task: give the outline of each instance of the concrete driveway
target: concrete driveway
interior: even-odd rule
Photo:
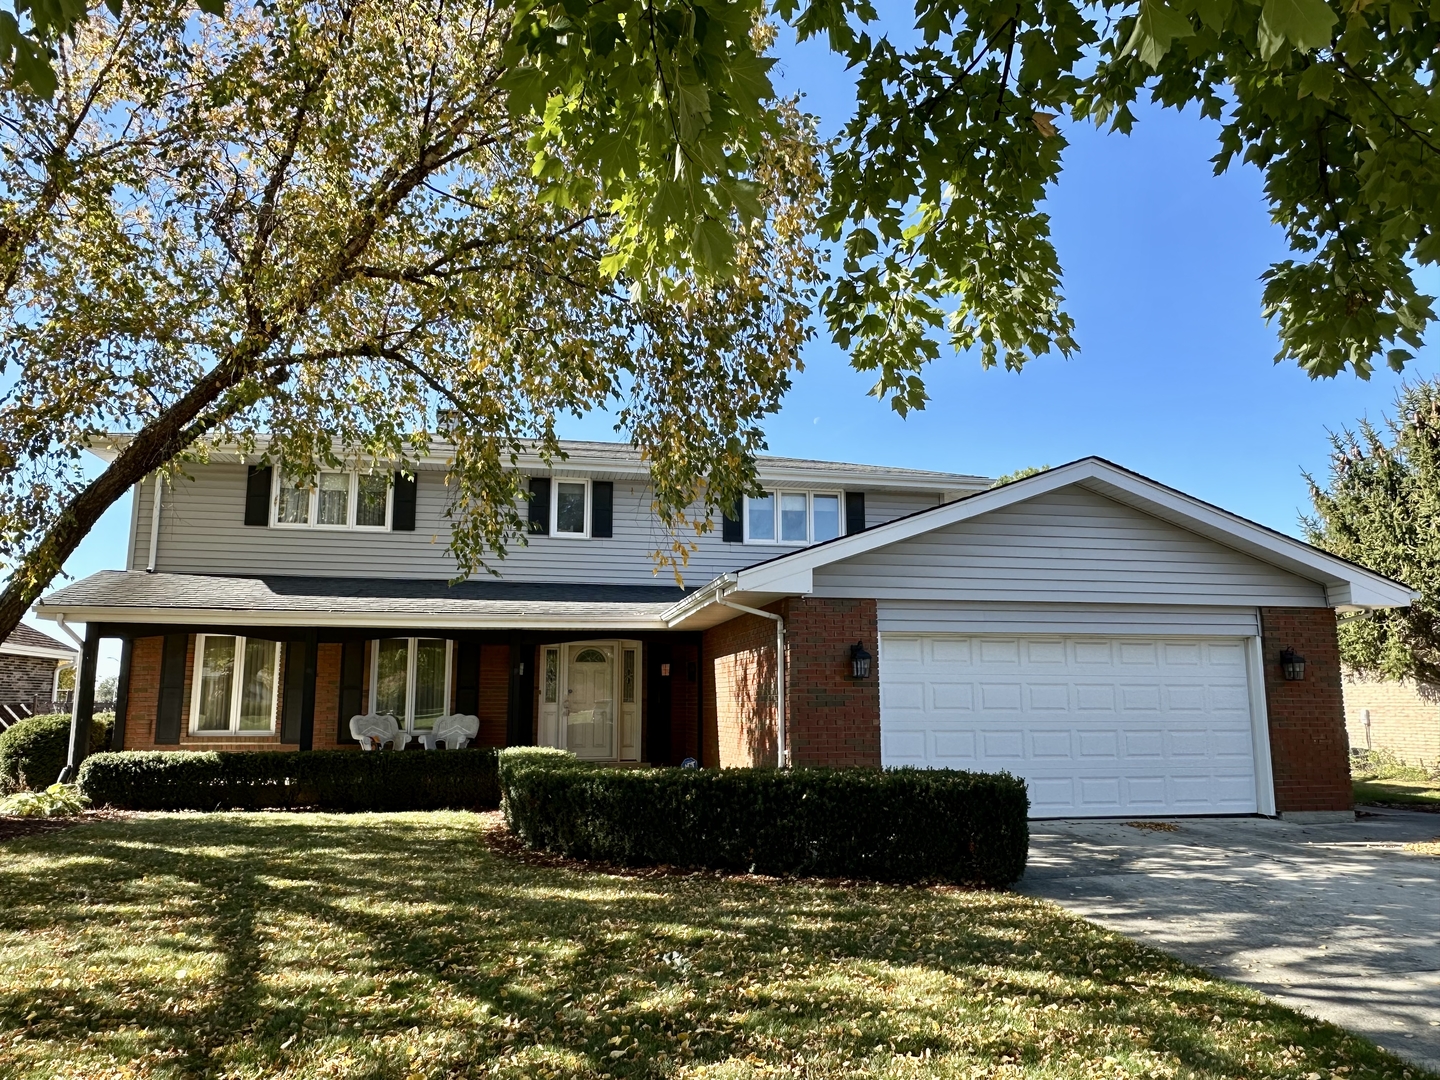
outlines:
[[[1172,819],[1176,832],[1140,829],[1115,820],[1033,821],[1029,866],[1020,889],[1293,1006],[1362,1034],[1412,1061],[1440,1071],[1440,859],[1403,852],[1406,842],[1440,838],[1440,814],[1377,810],[1350,824],[1299,824],[1255,818]]]

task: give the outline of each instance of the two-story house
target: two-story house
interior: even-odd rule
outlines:
[[[998,487],[977,476],[771,457],[757,463],[765,495],[746,499],[690,556],[682,589],[651,558],[669,540],[652,514],[645,463],[627,445],[574,442],[553,466],[527,460],[529,541],[496,565],[501,574],[452,584],[443,452],[413,471],[322,473],[313,487],[287,486],[278,471],[220,452],[172,486],[153,479],[135,489],[126,570],[102,572],[45,597],[37,613],[88,625],[80,680],[100,636],[123,638],[116,748],[305,750],[351,746],[349,717],[378,711],[417,733],[452,711],[479,717],[479,745],[550,744],[599,761],[718,766],[773,764],[1006,769],[1027,779],[1036,816],[1344,812],[1351,808],[1334,610],[1407,605],[1406,587],[1101,460],[1087,459]]]

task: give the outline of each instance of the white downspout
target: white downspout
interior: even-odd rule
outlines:
[[[158,543],[158,535],[160,524],[164,482],[164,473],[157,470],[155,477],[155,487],[148,550],[147,573],[155,573]]]
[[[721,593],[715,597],[715,603],[728,608],[774,621],[776,625],[776,683],[778,762],[780,768],[789,768],[789,753],[786,741],[785,703],[785,620],[777,614],[731,602]]]
[[[60,613],[56,615],[55,620],[59,628],[73,641],[74,641],[79,649],[83,650],[84,646],[84,641],[73,630],[67,623],[64,613]],[[78,670],[79,659],[75,661]]]

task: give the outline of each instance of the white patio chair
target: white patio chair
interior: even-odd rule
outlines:
[[[386,742],[391,742],[395,750],[403,750],[409,741],[410,734],[400,729],[395,716],[387,714],[354,715],[349,722],[350,734],[360,743],[363,750],[380,750]]]
[[[447,749],[464,748],[477,735],[479,724],[478,716],[464,714],[453,714],[437,718],[434,726],[429,732],[420,732],[415,735],[428,750],[436,749],[436,742],[443,742]]]

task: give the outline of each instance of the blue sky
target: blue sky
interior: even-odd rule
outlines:
[[[1132,136],[1105,135],[1086,125],[1060,122],[1069,141],[1063,177],[1048,206],[1081,352],[1069,361],[1047,356],[1018,373],[982,370],[974,357],[947,357],[928,370],[929,407],[903,420],[866,393],[869,383],[822,334],[814,341],[783,409],[767,426],[771,453],[996,475],[1031,465],[1055,465],[1094,453],[1274,528],[1293,533],[1308,501],[1302,471],[1324,475],[1328,430],[1387,412],[1402,379],[1386,369],[1365,382],[1350,376],[1314,382],[1293,365],[1274,366],[1275,334],[1260,318],[1260,276],[1271,262],[1286,255],[1282,234],[1268,221],[1258,172],[1240,167],[1217,179],[1212,173],[1216,126],[1194,115],[1142,108]],[[854,104],[849,82],[839,63],[818,45],[783,48],[777,82],[783,93],[803,91],[825,134],[836,132]],[[74,577],[124,565],[129,500],[109,512],[66,567]],[[569,437],[614,438],[608,417],[595,416],[563,425]],[[1437,374],[1437,350],[1431,345],[1411,367],[1407,378]],[[107,649],[102,675],[117,665],[117,650]],[[1430,276],[1425,289],[1440,294],[1440,278]]]

